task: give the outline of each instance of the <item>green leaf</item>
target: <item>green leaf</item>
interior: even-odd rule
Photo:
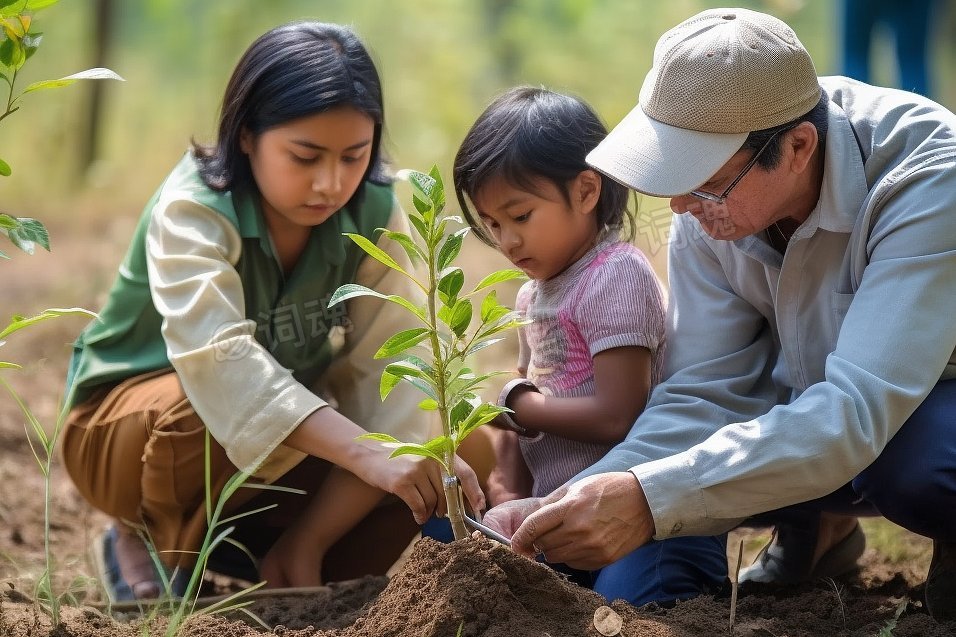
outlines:
[[[427,457],[434,460],[444,467],[446,466],[442,457],[432,451],[423,445],[408,443],[398,447],[390,454],[390,458],[393,458],[404,455],[417,455]]]
[[[10,258],[7,254],[2,251],[0,251],[0,258],[5,259],[10,259]]]
[[[0,176],[11,176],[12,170],[8,163],[1,159],[0,160]]]
[[[466,358],[487,347],[504,340],[504,338],[491,338],[477,341],[463,353],[463,357]]]
[[[465,235],[470,231],[470,227],[466,227],[458,230],[446,239],[439,253],[437,264],[438,270],[443,270],[451,264],[461,251],[462,243]]]
[[[30,59],[39,47],[42,41],[42,34],[38,33],[31,33],[24,36],[23,43],[25,51],[26,59]]]
[[[449,422],[451,431],[456,431],[459,424],[460,423],[465,420],[474,407],[466,398],[458,401],[450,411],[449,416]]]
[[[423,217],[427,222],[434,218],[435,212],[433,207],[430,202],[424,200],[417,194],[413,192],[413,203],[416,209]]]
[[[413,193],[418,195],[423,201],[432,202],[431,193],[438,183],[433,177],[424,173],[411,169],[402,169],[396,175],[397,179],[408,181],[413,190]]]
[[[387,371],[383,371],[380,382],[380,398],[383,402],[394,388],[401,381],[401,377],[390,373]]]
[[[414,378],[406,378],[405,380],[422,392],[431,399],[437,402],[438,398],[437,394],[433,386],[429,382]]]
[[[35,244],[38,244],[48,251],[50,250],[49,239],[49,235],[46,229],[40,221],[30,218],[13,218],[18,222],[16,226],[6,231],[8,237],[12,243],[25,252],[29,254],[33,254]]]
[[[371,440],[387,443],[402,444],[399,440],[387,434],[381,433],[367,433],[356,437],[357,441],[362,439]]]
[[[426,411],[433,411],[438,409],[438,405],[437,401],[430,398],[426,398],[418,404],[419,409]]]
[[[421,238],[427,243],[429,242],[430,234],[427,223],[420,217],[413,214],[408,215],[409,220]]]
[[[486,323],[494,321],[510,312],[509,308],[505,307],[497,301],[496,291],[493,290],[485,297],[481,304],[480,315],[482,322]]]
[[[458,431],[457,441],[459,445],[469,434],[482,425],[488,423],[501,413],[509,411],[507,408],[487,403],[483,403],[476,408],[461,425]]]
[[[424,362],[425,361],[418,357],[413,355],[409,355],[404,360],[408,363],[415,366],[423,372],[430,378],[435,378],[435,371],[433,367]]]
[[[455,299],[462,288],[464,283],[464,275],[461,268],[455,267],[448,268],[439,274],[440,278],[437,287],[439,293],[439,297],[446,305],[454,303]]]
[[[383,401],[400,380],[404,379],[426,393],[429,397],[437,398],[432,387],[435,382],[433,376],[421,368],[410,358],[388,364],[383,372],[380,384],[380,394]]]
[[[17,218],[16,218],[4,213],[0,213],[0,229],[6,230],[13,229],[19,227],[20,223]]]
[[[449,436],[442,435],[425,442],[423,446],[444,459],[446,453],[455,453],[455,447],[454,442]]]
[[[451,330],[460,338],[464,335],[472,319],[473,308],[470,300],[466,299],[460,299],[455,304],[448,324]]]
[[[422,261],[426,261],[426,256],[423,250],[406,234],[399,232],[385,230],[383,233],[384,236],[398,243],[402,246],[409,258],[413,262]]]
[[[15,70],[19,70],[25,61],[25,52],[19,40],[7,37],[0,45],[0,63],[7,67]]]
[[[79,80],[88,79],[109,79],[125,81],[123,78],[111,70],[104,68],[93,68],[57,79],[35,82],[27,86],[21,96],[34,91],[61,87],[70,85]]]
[[[435,216],[436,212],[430,192],[435,188],[436,183],[434,179],[428,175],[414,170],[405,169],[397,172],[397,178],[408,181],[412,188],[413,192],[413,200],[416,210],[422,214],[426,223],[430,225]]]
[[[61,0],[27,0],[26,7],[27,11],[35,12],[49,7],[57,3]]]
[[[410,348],[419,343],[427,337],[430,332],[428,328],[411,328],[400,332],[389,338],[372,357],[378,359],[394,356]]]
[[[15,363],[9,362],[0,361],[0,369],[22,369],[22,366]],[[436,405],[437,407],[437,402]]]
[[[509,280],[518,279],[527,279],[527,275],[522,271],[518,269],[504,269],[492,273],[483,278],[476,286],[472,292],[476,292],[486,287]]]
[[[399,272],[410,278],[414,278],[388,254],[364,236],[354,233],[342,233],[351,239],[368,254],[386,266]]]
[[[433,165],[429,171],[429,176],[434,180],[434,184],[429,194],[432,202],[436,211],[439,212],[444,208],[446,202],[444,185],[439,171],[437,165]]]
[[[26,6],[27,0],[0,0],[0,17],[10,17],[15,16],[25,10]]]
[[[0,18],[16,17],[21,14],[26,10],[27,0],[0,0]]]
[[[428,324],[424,310],[398,295],[385,295],[364,286],[357,284],[346,284],[339,287],[332,296],[329,302],[328,307],[352,298],[362,296],[371,296],[389,301],[402,306],[419,318],[423,323]]]
[[[91,318],[97,318],[96,314],[88,310],[81,308],[75,307],[73,308],[50,308],[45,310],[38,314],[31,317],[25,317],[17,315],[12,318],[10,324],[0,332],[0,340],[11,334],[24,328],[42,321],[63,316],[74,315],[80,315]]]
[[[339,303],[352,298],[362,296],[372,296],[378,298],[386,298],[386,296],[365,286],[357,284],[346,284],[339,287],[333,294],[328,303],[329,308]]]

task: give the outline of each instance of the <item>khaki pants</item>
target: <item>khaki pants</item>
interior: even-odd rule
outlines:
[[[204,464],[206,428],[185,396],[177,375],[167,369],[130,378],[111,389],[102,391],[70,412],[61,435],[64,465],[85,500],[109,515],[144,527],[167,566],[191,567],[207,529]],[[384,574],[419,530],[406,506],[395,498],[389,498],[328,551],[323,567],[324,581],[349,579],[369,574]],[[308,457],[274,483],[306,491],[306,495],[240,487],[226,504],[223,516],[274,504],[275,508],[230,522],[238,527],[236,533],[259,558],[284,529],[293,524],[327,474],[332,464],[318,458]],[[213,507],[225,485],[238,469],[227,459],[224,449],[210,436],[210,480]]]
[[[193,554],[182,552],[198,550],[206,530],[205,458],[206,429],[186,397],[176,374],[168,369],[130,378],[110,390],[99,393],[70,412],[62,434],[63,459],[68,472],[81,494],[95,507],[114,517],[136,525],[144,525],[164,562],[170,565],[191,565],[195,560]],[[210,477],[213,506],[224,486],[237,469],[228,459],[222,446],[210,437]],[[240,488],[227,503],[226,511],[233,511],[261,491]]]

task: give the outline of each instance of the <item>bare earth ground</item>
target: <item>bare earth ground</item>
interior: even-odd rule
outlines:
[[[591,592],[568,584],[555,574],[488,541],[467,540],[449,547],[421,541],[391,579],[372,577],[298,595],[267,594],[256,598],[252,610],[280,635],[455,637],[528,635],[557,637],[600,634],[594,626],[594,612],[606,602]],[[956,635],[956,625],[938,626],[923,611],[919,586],[930,559],[928,541],[883,523],[868,522],[869,544],[860,574],[838,581],[822,581],[798,588],[741,590],[733,632],[729,628],[731,605],[729,595],[690,601],[671,609],[635,609],[619,602],[612,605],[623,621],[619,634],[648,636],[733,635],[763,637],[826,635],[854,637]],[[54,629],[31,602],[34,582],[42,571],[44,498],[42,476],[28,446],[19,407],[2,391],[0,405],[0,635],[108,636],[162,634],[162,619],[144,625],[130,615],[106,616],[95,581],[81,582],[75,605],[64,611],[64,624]],[[13,313],[33,314],[47,307],[76,305],[99,308],[131,229],[132,220],[89,223],[81,228],[51,227],[55,253],[29,257],[16,252],[12,261],[0,263],[0,329]],[[1,370],[0,375],[22,395],[43,423],[53,426],[71,341],[83,325],[82,319],[59,319],[14,334],[0,351],[0,359],[24,364],[24,370]],[[86,549],[106,520],[83,503],[58,465],[53,470],[51,550],[56,559],[56,591],[65,591],[80,578],[93,577]],[[198,617],[179,633],[186,636],[272,634],[239,620]],[[765,530],[732,533],[729,549],[735,564],[738,541],[744,541],[747,562],[767,537]],[[217,593],[230,588],[230,581],[211,581],[206,589]]]

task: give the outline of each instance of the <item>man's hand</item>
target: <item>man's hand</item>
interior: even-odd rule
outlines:
[[[488,511],[483,518],[483,523],[506,537],[512,537],[515,531],[530,514],[538,510],[544,500],[537,498],[524,498],[526,499],[511,500],[498,505]]]
[[[522,500],[502,505],[489,512],[489,517],[500,509],[501,513],[495,516],[496,528],[508,535],[509,525],[519,521],[518,516],[525,518],[511,536],[513,551],[529,556],[543,553],[546,560],[552,563],[565,563],[574,568],[593,570],[603,567],[623,557],[651,539],[654,534],[654,522],[642,488],[634,475],[628,472],[617,472],[590,476],[557,491],[532,507],[506,509],[507,505],[530,502]]]

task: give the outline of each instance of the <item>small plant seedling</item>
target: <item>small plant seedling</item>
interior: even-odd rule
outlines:
[[[67,86],[84,79],[123,79],[113,71],[103,68],[94,68],[57,79],[34,82],[18,93],[15,87],[18,75],[25,64],[36,52],[43,38],[42,33],[36,31],[33,17],[36,12],[56,4],[60,0],[0,0],[0,80],[8,86],[5,104],[0,100],[0,122],[20,109],[20,101],[25,95],[38,91]],[[70,583],[66,591],[59,594],[55,593],[53,580],[54,566],[50,546],[51,473],[54,451],[62,423],[66,415],[61,408],[52,432],[47,432],[24,401],[1,376],[0,382],[18,405],[25,418],[25,427],[28,441],[44,479],[44,546],[45,568],[37,583],[35,598],[41,609],[51,617],[55,628],[60,622],[60,607],[63,600],[71,600],[76,589],[76,580]],[[41,222],[31,218],[19,217],[0,212],[0,235],[4,236],[16,247],[31,255],[37,245],[50,250],[48,232]],[[78,314],[95,317],[93,313],[80,308],[61,309],[53,308],[31,317],[14,316],[8,326],[0,332],[0,347],[8,335],[41,321],[65,315]],[[13,173],[10,164],[0,157],[0,177],[8,177]],[[21,368],[15,363],[0,361],[0,370]],[[0,258],[9,258],[1,249]]]
[[[403,442],[385,434],[370,433],[362,437],[395,446],[391,457],[413,454],[432,458],[441,466],[448,513],[455,539],[468,537],[459,480],[455,472],[454,460],[458,447],[469,434],[507,409],[481,400],[477,392],[488,378],[505,372],[476,373],[468,367],[468,360],[474,353],[503,339],[503,333],[526,323],[518,313],[502,305],[493,290],[486,289],[495,284],[525,276],[519,269],[497,270],[484,278],[470,291],[463,294],[464,272],[455,263],[469,229],[460,217],[444,214],[445,196],[443,182],[436,166],[427,174],[410,170],[398,174],[412,186],[414,209],[407,214],[418,240],[400,232],[382,230],[385,237],[400,244],[412,261],[425,264],[426,277],[420,280],[365,237],[355,234],[346,234],[369,255],[412,280],[425,295],[424,306],[397,295],[385,295],[358,284],[344,284],[332,296],[329,306],[363,295],[374,296],[399,305],[412,314],[420,326],[403,330],[389,338],[375,354],[375,358],[389,358],[405,353],[402,359],[387,365],[381,377],[380,394],[383,401],[400,381],[408,382],[426,395],[419,405],[422,410],[438,412],[443,434],[423,444]],[[475,312],[473,298],[484,290],[485,294],[479,305],[477,325],[471,330]],[[422,350],[425,357],[407,354],[408,350]]]
[[[836,582],[832,577],[825,578],[825,580],[832,589],[836,595],[842,620],[842,624],[844,631],[846,628],[846,619],[845,606],[842,594],[843,594],[843,587]]]
[[[898,601],[893,617],[887,620],[878,633],[876,637],[894,637],[892,632],[896,629],[899,619],[908,606],[910,600],[904,596]]]
[[[24,426],[27,439],[34,457],[43,476],[44,488],[44,555],[45,567],[36,584],[35,598],[43,610],[51,617],[54,627],[59,623],[62,598],[71,596],[74,591],[73,584],[64,594],[56,594],[53,580],[54,562],[50,547],[51,509],[52,493],[51,472],[55,454],[56,443],[66,414],[64,410],[60,409],[52,432],[48,433],[23,399],[1,375],[0,383],[18,405],[25,419]],[[64,309],[52,308],[32,317],[14,316],[9,324],[0,333],[0,347],[5,343],[5,338],[22,329],[46,320],[67,315],[81,315],[89,317],[96,317],[93,313],[81,308]],[[0,369],[21,369],[20,365],[10,362],[0,361]]]
[[[246,608],[253,601],[246,598],[249,594],[265,585],[264,581],[252,585],[203,608],[197,608],[201,586],[211,554],[224,541],[242,550],[254,563],[255,559],[245,546],[230,537],[236,527],[228,525],[236,520],[274,508],[274,504],[247,511],[228,517],[223,517],[225,506],[229,499],[240,488],[253,488],[301,494],[306,493],[299,489],[248,481],[253,472],[237,471],[227,482],[217,499],[213,501],[211,489],[211,442],[208,428],[205,432],[205,452],[204,459],[206,516],[207,528],[200,548],[196,553],[196,561],[180,599],[175,596],[173,580],[178,573],[168,574],[150,538],[145,533],[141,536],[149,550],[155,570],[161,578],[164,594],[160,602],[152,607],[151,612],[144,625],[148,627],[161,614],[167,616],[164,637],[175,637],[190,617],[200,614],[213,614],[241,612],[265,628],[270,629],[260,619]]]
[[[38,91],[68,86],[80,80],[91,79],[105,79],[124,80],[112,70],[102,68],[93,68],[56,79],[33,82],[17,94],[15,87],[18,75],[24,65],[35,54],[43,39],[43,34],[34,30],[33,13],[58,3],[60,0],[0,0],[0,80],[8,86],[6,103],[0,102],[0,122],[20,109],[20,101],[25,95]],[[16,247],[32,255],[37,244],[49,251],[49,236],[43,224],[35,219],[0,213],[0,233],[7,237]],[[12,168],[8,162],[0,157],[0,178],[12,175]],[[9,258],[4,252],[0,250],[0,258]]]

